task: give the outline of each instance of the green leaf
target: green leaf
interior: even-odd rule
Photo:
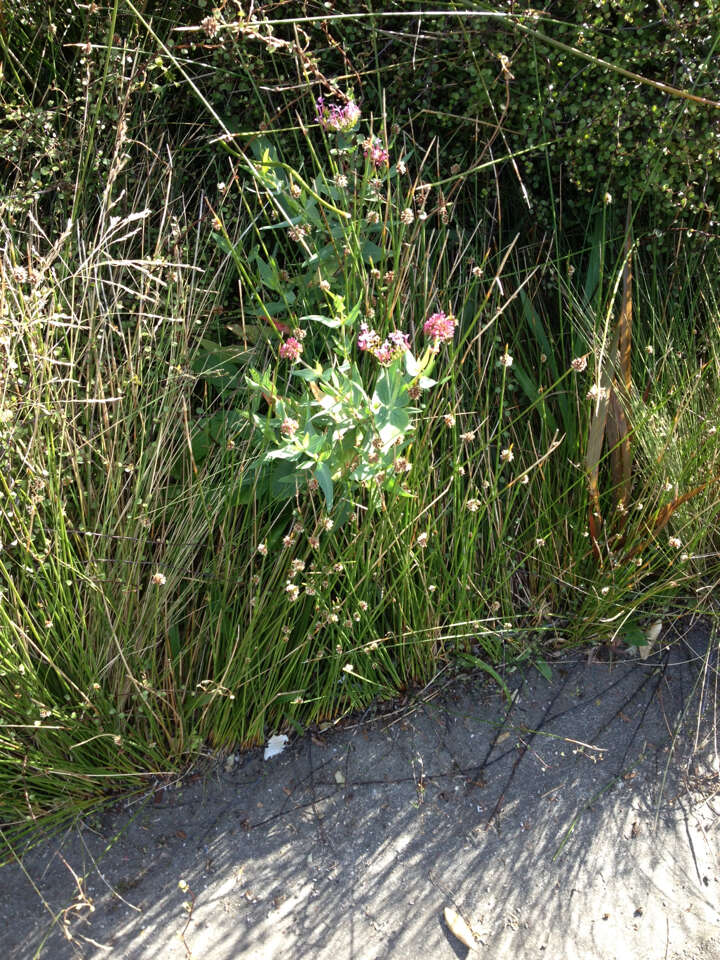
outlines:
[[[506,683],[494,668],[489,664],[472,654],[466,653],[459,653],[458,658],[469,665],[474,666],[486,672],[494,678],[501,688],[506,697],[508,702],[512,702],[512,697]]]
[[[176,660],[180,654],[181,650],[181,637],[179,628],[177,624],[172,624],[168,630],[168,641],[170,646],[171,656],[172,660]]]
[[[330,328],[340,328],[343,324],[342,318],[337,317],[333,318],[329,318],[322,315],[308,315],[300,318],[300,322],[307,321],[319,323]]]
[[[206,426],[194,433],[191,439],[191,447],[193,459],[197,463],[201,463],[207,458],[211,445],[211,440],[209,432],[209,428]]]
[[[378,245],[373,242],[368,240],[363,245],[361,251],[361,255],[364,262],[375,264],[383,259],[384,252]]]
[[[301,263],[302,269],[315,268],[319,263],[324,264],[333,263],[336,270],[339,265],[337,255],[337,248],[335,244],[331,243],[324,246]],[[306,222],[308,218],[306,216],[298,218],[296,222]],[[332,269],[330,273],[335,272]]]
[[[542,319],[527,294],[522,290],[520,296],[523,312],[527,325],[533,333],[543,353],[554,380],[559,379],[559,371],[557,365],[558,350],[552,345]]]
[[[372,400],[374,406],[377,404],[387,407],[395,405],[407,405],[407,394],[403,394],[402,389],[404,385],[402,380],[392,368],[384,368],[378,377],[375,388]]]
[[[302,444],[308,455],[312,457],[317,457],[322,453],[325,442],[323,435],[312,432],[307,432],[302,439]]]
[[[552,672],[550,667],[544,659],[538,658],[533,661],[534,665],[538,671],[547,681],[552,682]]]
[[[254,308],[250,308],[246,310],[246,315],[252,317],[259,317],[264,318],[268,316],[273,317],[286,313],[293,304],[295,300],[295,294],[288,290],[285,295],[285,299],[281,301],[277,301],[263,302],[262,307]]]
[[[355,305],[347,316],[347,320],[348,324],[353,324],[358,317],[360,313],[363,298],[361,297]]]
[[[290,375],[306,381],[315,381],[323,377],[323,369],[318,361],[313,369],[301,368],[293,368]]]
[[[265,262],[259,255],[257,248],[254,248],[250,256],[250,261],[255,263],[261,280],[264,285],[277,293],[281,292],[278,269],[274,263],[270,264]]]
[[[417,377],[421,371],[421,367],[419,362],[410,350],[406,350],[404,353],[405,368],[408,375],[413,378]]]
[[[286,716],[287,721],[292,725],[298,735],[298,736],[302,737],[306,733],[306,729],[292,714],[288,713]],[[292,704],[293,700],[288,701]]]
[[[410,427],[410,420],[408,414],[403,408],[397,407],[388,407],[381,411],[376,417],[376,424],[380,438],[386,448],[393,442],[407,433]]]
[[[198,376],[221,391],[237,386],[240,375],[240,369],[238,365],[245,359],[251,352],[238,346],[224,347],[209,340],[202,340],[191,360],[191,367]]]
[[[222,234],[217,232],[213,232],[213,237],[216,244],[223,253],[235,257],[240,257],[240,245],[235,246],[230,244]]]
[[[648,642],[646,638],[645,632],[642,627],[635,623],[626,623],[620,632],[620,636],[628,646],[645,646]]]
[[[263,459],[266,461],[277,460],[290,460],[295,459],[302,453],[298,449],[290,447],[272,449],[265,454]]]
[[[254,368],[251,368],[245,379],[247,385],[252,389],[266,394],[269,396],[275,396],[276,390],[268,371],[264,371],[262,374]]]
[[[347,523],[352,515],[353,508],[353,504],[349,499],[344,498],[339,501],[333,518],[334,528],[335,530],[339,529]]]
[[[298,483],[295,465],[284,461],[268,465],[271,469],[264,489],[262,491],[259,482],[257,489],[258,497],[263,493],[270,499],[281,499],[286,500],[295,493]]]
[[[328,466],[325,462],[320,462],[314,472],[314,476],[318,483],[325,497],[326,508],[329,512],[332,508],[333,502],[333,483]]]

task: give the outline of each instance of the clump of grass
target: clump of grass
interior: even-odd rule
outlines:
[[[207,532],[201,488],[178,471],[186,446],[194,380],[187,373],[195,322],[205,322],[211,292],[198,284],[198,270],[175,257],[168,208],[152,243],[141,240],[154,219],[148,203],[163,203],[162,193],[147,192],[124,217],[113,215],[110,193],[90,236],[72,222],[60,237],[45,236],[38,222],[21,241],[17,224],[3,222],[2,342],[5,373],[0,401],[4,457],[0,568],[3,595],[1,631],[4,795],[24,819],[89,798],[108,786],[162,769],[187,750],[190,737],[173,687],[170,642],[194,604],[191,572]],[[150,180],[160,187],[159,170],[149,170]]]
[[[231,253],[202,254],[214,222],[181,240],[204,207],[171,203],[172,171],[157,164],[146,168],[142,188],[128,201],[113,167],[98,208],[84,220],[80,199],[72,204],[79,218],[58,235],[45,234],[39,217],[5,219],[3,230],[2,344],[3,348],[2,438],[8,470],[3,474],[1,670],[3,823],[14,829],[91,804],[108,790],[173,770],[207,744],[256,743],[280,723],[304,724],[430,678],[451,649],[478,643],[489,661],[503,659],[503,638],[495,628],[493,574],[502,566],[502,524],[486,522],[498,491],[485,492],[480,475],[499,464],[496,429],[485,408],[496,398],[479,369],[480,400],[467,407],[451,354],[448,394],[438,389],[413,431],[413,468],[406,482],[375,494],[348,490],[339,518],[306,486],[283,498],[260,496],[253,468],[266,447],[244,415],[251,403],[244,372],[270,361],[274,333],[264,311],[250,324],[250,306],[267,300],[263,287],[242,291],[243,323],[218,335],[217,310],[228,269],[244,249],[226,229],[220,234]],[[471,272],[469,287],[440,207],[436,227],[404,246],[408,233],[389,196],[371,202],[389,218],[389,240],[382,261],[357,262],[339,270],[339,288],[350,303],[356,296],[382,302],[383,324],[394,310],[418,327],[439,296],[458,304],[463,330],[455,350],[474,355],[478,313],[487,299]],[[320,288],[305,282],[293,294],[308,309]],[[263,222],[245,213],[237,227],[264,237]],[[461,551],[452,526],[459,520],[474,549]],[[480,568],[479,558],[495,547],[493,567]],[[253,283],[258,259],[247,265],[244,279]],[[424,283],[418,284],[417,264],[424,263]]]
[[[501,232],[501,197],[494,218],[482,221],[472,206],[474,178],[431,168],[428,152],[387,119],[349,121],[348,98],[295,126],[290,139],[265,130],[244,143],[225,138],[208,189],[176,196],[176,156],[149,150],[141,164],[132,148],[130,92],[101,190],[92,194],[82,176],[67,203],[67,226],[38,199],[3,211],[0,301],[0,438],[4,461],[0,513],[0,820],[8,836],[94,805],[105,794],[176,770],[206,748],[256,744],[279,727],[298,729],[425,681],[456,657],[495,675],[502,663],[529,662],[546,672],[545,650],[591,640],[635,642],[647,616],[683,591],[702,588],[715,571],[718,449],[713,428],[720,386],[720,341],[710,262],[687,262],[676,299],[690,311],[679,332],[662,272],[640,245],[633,255],[635,296],[630,379],[621,386],[612,335],[621,314],[625,234],[589,233],[586,250],[564,250],[558,235],[535,246]],[[597,387],[613,381],[627,429],[587,451],[598,413]],[[442,311],[453,337],[422,336],[429,317]],[[629,440],[633,469],[617,475],[615,453]],[[99,128],[95,124],[77,150],[83,171]],[[143,140],[160,147],[148,125]]]

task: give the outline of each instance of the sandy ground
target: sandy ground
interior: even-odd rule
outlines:
[[[266,762],[260,750],[208,764],[208,769],[113,811],[79,822],[0,869],[0,930],[4,959],[117,958],[121,960],[272,958],[335,960],[462,958],[469,954],[443,920],[446,906],[464,918],[477,944],[470,957],[569,960],[720,960],[720,790],[716,728],[717,650],[697,631],[646,661],[589,664],[580,656],[554,662],[552,683],[532,670],[507,677],[516,695],[510,705],[486,677],[441,677],[432,687],[396,705],[293,738],[280,755]]]

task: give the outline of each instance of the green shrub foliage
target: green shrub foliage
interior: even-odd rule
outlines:
[[[495,140],[494,154],[548,144],[518,160],[518,169],[536,206],[548,214],[548,170],[553,189],[585,219],[588,205],[608,191],[618,202],[632,196],[665,222],[689,215],[716,220],[720,193],[720,108],[652,86],[553,45],[552,40],[644,78],[705,100],[720,102],[720,81],[713,67],[720,30],[720,2],[712,0],[698,4],[677,0],[662,3],[639,0],[552,0],[540,15],[531,13],[537,4],[515,2],[484,4],[484,11],[506,16],[471,16],[483,11],[477,4],[448,4],[458,15],[438,17],[410,11],[406,5],[392,2],[373,15],[372,4],[266,4],[256,12],[271,19],[328,15],[327,23],[303,24],[319,69],[347,77],[364,103],[364,111],[384,106],[397,119],[404,117],[421,141],[435,135],[445,161],[471,162],[502,119],[502,137]],[[357,20],[332,20],[333,14],[357,13]],[[383,13],[406,11],[407,18],[388,19]]]
[[[720,109],[652,87],[548,44],[543,35],[652,81],[663,83],[708,100],[720,101],[720,81],[714,68],[716,44],[720,36],[720,4],[715,0],[695,4],[688,2],[644,2],[640,0],[559,0],[549,5],[549,16],[522,22],[533,30],[534,35],[496,27],[490,32],[482,66],[472,56],[465,59],[472,78],[468,100],[469,111],[483,112],[496,85],[498,70],[492,59],[503,53],[509,57],[513,76],[507,124],[516,145],[554,141],[548,149],[555,177],[563,173],[582,196],[606,190],[619,199],[651,200],[656,210],[672,217],[685,212],[716,220],[720,198]],[[524,161],[530,188],[537,194],[547,182],[545,165],[536,158]],[[470,42],[477,49],[477,37]]]
[[[480,5],[448,3],[445,17],[412,9],[397,0],[378,7],[369,1],[255,3],[252,17],[275,42],[268,45],[237,26],[249,12],[242,5],[178,4],[160,1],[143,7],[154,30],[164,37],[230,129],[243,133],[270,125],[286,129],[312,120],[314,97],[337,87],[353,92],[366,114],[386,112],[425,145],[435,136],[441,166],[472,163],[492,140],[492,157],[525,151],[505,173],[516,182],[519,175],[539,216],[550,220],[550,190],[585,223],[589,209],[606,191],[620,204],[630,196],[653,212],[657,226],[687,216],[713,227],[720,201],[720,108],[652,86],[554,45],[558,43],[609,64],[708,101],[720,102],[720,80],[714,67],[720,28],[720,0],[647,0],[549,0],[540,14],[528,0]],[[12,66],[15,82],[40,77],[30,92],[35,110],[55,110],[68,99],[57,95],[57,81],[71,78],[77,91],[89,58],[103,74],[109,24],[114,23],[115,42],[106,83],[113,78],[128,35],[139,27],[123,8],[112,14],[72,2],[69,6],[31,4],[9,10],[2,24],[5,41],[23,54]],[[168,138],[186,145],[202,111],[173,64],[144,36],[145,55],[135,65],[135,79],[156,95],[153,120],[163,122]],[[28,128],[26,155],[41,189],[63,177],[57,161]],[[65,122],[42,123],[43,136],[72,136]],[[201,147],[196,163],[202,168],[210,158]],[[25,127],[42,118],[39,112],[24,119]],[[101,106],[100,123],[114,118]],[[57,77],[45,76],[51,63]]]

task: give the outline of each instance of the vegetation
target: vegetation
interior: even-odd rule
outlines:
[[[717,576],[720,370],[716,248],[706,205],[665,231],[646,202],[654,180],[593,181],[572,138],[568,177],[595,192],[584,206],[584,230],[564,231],[560,204],[544,233],[527,224],[528,189],[520,171],[547,170],[548,192],[557,184],[556,146],[511,142],[509,111],[484,112],[475,154],[459,158],[399,102],[387,107],[388,72],[351,70],[355,50],[325,41],[340,65],[329,75],[300,22],[271,23],[232,11],[150,9],[117,2],[109,8],[12,7],[0,25],[6,60],[0,311],[0,786],[2,835],[8,838],[94,806],[110,791],[140,788],[210,749],[256,744],[283,727],[298,729],[429,680],[449,664],[481,668],[503,685],[502,667],[524,665],[550,675],[551,654],[574,644],[611,645],[648,655],[647,623],[676,609],[704,606]],[[498,10],[491,28],[466,17],[474,32],[541,28]],[[291,99],[280,71],[268,96],[267,64],[296,70]],[[501,64],[503,88],[519,79],[516,61]],[[659,127],[654,158],[676,142]],[[622,97],[624,79],[602,96]],[[237,110],[255,123],[240,130]]]

